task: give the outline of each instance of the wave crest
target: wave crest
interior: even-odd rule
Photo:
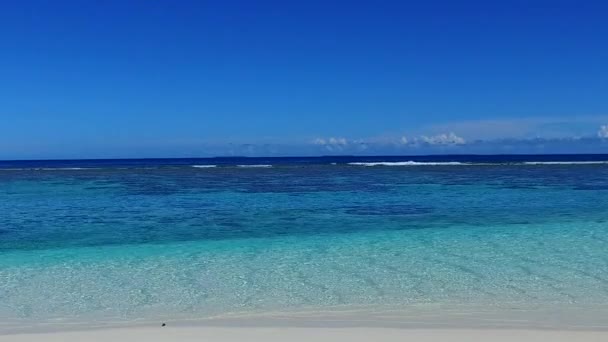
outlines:
[[[604,164],[608,164],[608,161],[533,161],[531,162],[523,162],[524,165],[585,165]]]
[[[240,165],[237,165],[237,167],[242,168],[271,168],[272,166],[273,165],[265,164],[244,164]]]
[[[468,165],[460,162],[424,162],[406,161],[404,162],[351,162],[347,165],[362,166],[442,166],[463,165]]]
[[[196,168],[214,168],[218,165],[191,165],[191,167]]]

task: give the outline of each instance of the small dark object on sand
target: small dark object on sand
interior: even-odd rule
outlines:
[[[162,323],[161,326],[164,327],[166,326],[166,323]]]

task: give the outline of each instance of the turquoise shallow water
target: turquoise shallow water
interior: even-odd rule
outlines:
[[[608,305],[608,167],[604,164],[579,165],[487,165],[361,166],[331,164],[256,168],[230,167],[204,168],[185,167],[28,170],[0,170],[0,318],[5,322],[50,322],[205,318],[239,313],[250,314],[277,311],[403,308],[438,304],[478,307],[579,307]]]

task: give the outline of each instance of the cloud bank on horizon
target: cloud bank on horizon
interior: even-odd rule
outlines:
[[[502,154],[583,153],[608,153],[608,124],[597,124],[603,120],[608,121],[605,117],[580,117],[569,120],[564,120],[541,118],[530,118],[518,120],[489,120],[462,122],[431,126],[429,130],[447,130],[433,134],[396,135],[364,138],[350,138],[342,136],[316,137],[308,143],[314,147],[302,150],[307,154],[415,154]]]
[[[552,118],[490,119],[474,121],[463,121],[430,125],[412,128],[408,133],[390,133],[358,137],[339,133],[340,129],[336,127],[337,135],[295,136],[289,139],[282,137],[269,137],[210,139],[203,134],[186,136],[177,140],[154,136],[148,140],[139,140],[136,145],[127,140],[113,139],[67,141],[55,144],[40,140],[9,144],[4,143],[0,135],[0,160],[19,159],[67,159],[90,158],[142,158],[240,156],[258,157],[273,156],[367,155],[407,155],[454,154],[608,154],[608,116],[582,116],[573,118]]]
[[[316,138],[311,142],[322,152],[330,154],[360,154],[364,152],[375,154],[400,154],[469,153],[473,154],[544,153],[608,153],[608,124],[600,125],[594,133],[589,132],[583,133],[577,132],[582,120],[577,123],[567,122],[548,123],[533,119],[518,123],[514,122],[488,121],[461,123],[453,125],[467,131],[470,136],[466,138],[453,131],[431,135],[402,136],[362,139],[350,139],[343,137]],[[520,128],[528,126],[540,126],[552,128],[544,131],[538,129],[534,135]],[[476,138],[472,132],[482,132]],[[512,129],[519,126],[519,130]]]
[[[531,137],[521,137],[517,135],[507,134],[490,138],[479,138],[471,134],[464,136],[454,131],[432,134],[388,135],[364,138],[351,138],[343,136],[318,137],[307,140],[296,140],[289,142],[271,139],[254,143],[238,142],[207,141],[203,139],[172,141],[150,141],[126,148],[119,143],[106,142],[100,145],[94,145],[84,148],[80,146],[65,146],[59,154],[49,154],[35,145],[31,145],[31,151],[27,151],[27,145],[22,149],[23,153],[15,158],[3,152],[0,145],[0,159],[61,159],[80,158],[84,150],[89,158],[203,157],[226,156],[246,156],[253,157],[276,156],[362,155],[415,155],[438,154],[545,154],[608,153],[608,124],[602,124],[585,134],[556,136],[552,133],[543,136],[539,134]]]

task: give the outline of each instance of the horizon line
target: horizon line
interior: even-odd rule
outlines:
[[[113,158],[59,158],[37,159],[0,159],[0,162],[27,162],[50,161],[95,161],[106,160],[110,161],[117,160],[175,160],[198,159],[238,159],[242,158],[259,159],[303,158],[341,158],[350,157],[354,158],[403,157],[412,157],[416,158],[425,157],[475,156],[564,156],[608,156],[608,153],[504,153],[472,154],[466,153],[444,154],[431,154],[409,155],[394,154],[362,155],[331,155],[299,156],[292,155],[284,156],[224,156],[202,157],[135,157],[129,158],[125,157]]]

